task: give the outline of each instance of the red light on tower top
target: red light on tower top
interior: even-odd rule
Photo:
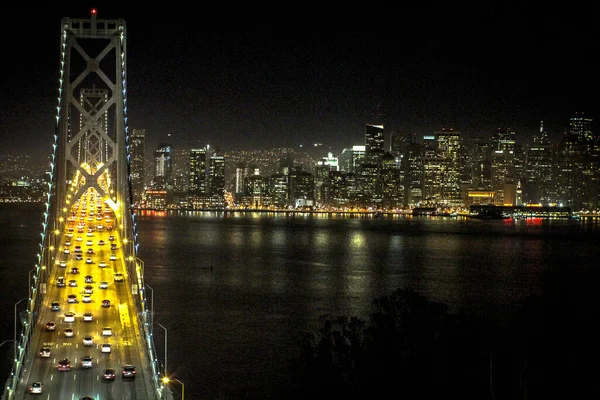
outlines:
[[[97,10],[94,8],[93,7],[90,11],[92,15],[96,15],[97,14]]]

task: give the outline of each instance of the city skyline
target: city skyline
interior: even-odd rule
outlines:
[[[226,22],[197,20],[196,16],[162,10],[158,20],[156,12],[97,5],[99,19],[124,18],[127,24],[129,128],[146,130],[150,148],[170,137],[186,149],[211,144],[223,151],[306,145],[318,142],[335,151],[362,143],[365,123],[383,123],[387,131],[414,132],[418,137],[449,127],[467,136],[488,135],[496,128],[512,128],[520,141],[528,140],[539,128],[541,120],[554,140],[565,130],[570,116],[579,112],[594,119],[598,103],[592,100],[595,65],[592,24],[587,23],[589,16],[577,14],[577,19],[567,10],[537,9],[527,6],[511,10],[493,7],[471,8],[456,6],[454,12],[442,7],[404,9],[400,19],[382,18],[360,23],[310,18],[300,24],[288,21],[287,25],[235,17]],[[11,55],[12,63],[3,63],[0,130],[5,149],[49,154],[54,129],[59,51],[59,24],[62,17],[89,18],[89,6],[68,7],[63,4],[34,12],[12,9],[14,17],[3,28],[8,38],[18,36],[23,17],[37,34],[33,42],[5,41],[2,53]]]

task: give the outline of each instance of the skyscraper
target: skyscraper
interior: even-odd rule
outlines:
[[[132,189],[133,203],[135,205],[139,205],[143,200],[145,188],[144,180],[145,178],[145,170],[144,166],[145,160],[145,129],[134,129],[130,139],[130,146],[129,150],[130,156],[130,173]]]
[[[166,189],[173,185],[173,146],[169,143],[161,143],[154,153],[155,167],[154,180],[153,185],[154,189]]]

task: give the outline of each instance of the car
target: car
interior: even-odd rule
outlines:
[[[82,237],[78,237],[77,236],[76,241],[81,242],[82,242],[83,238],[82,240]]]
[[[62,268],[66,268],[66,261],[60,261],[59,263],[59,267]]]
[[[100,261],[98,265],[99,267],[104,268],[108,265],[107,264],[105,261]]]
[[[66,241],[65,244],[65,246],[71,246],[71,241]]]
[[[110,249],[114,251],[115,250],[117,250],[117,245],[114,243],[112,243],[110,247]]]
[[[114,281],[116,282],[120,282],[124,281],[124,277],[123,273],[118,272],[114,274]]]
[[[71,269],[71,273],[74,274],[79,274],[80,272],[78,267],[72,267]]]
[[[34,394],[39,394],[43,393],[43,386],[42,382],[36,381],[37,382],[32,382],[29,387],[29,393]]]
[[[92,258],[86,258],[86,264],[92,264],[93,262]]]
[[[136,370],[135,366],[128,364],[126,365],[124,365],[122,369],[122,378],[128,378],[135,379],[136,371]]]
[[[89,237],[93,237],[93,232],[92,231],[88,231],[86,235]]]
[[[80,245],[76,245],[78,246],[75,246],[74,252],[77,253],[81,253],[82,251],[82,250]]]
[[[69,360],[65,358],[66,359],[61,359],[58,364],[58,370],[61,371],[70,371],[70,362]]]
[[[84,368],[92,368],[93,366],[93,361],[92,357],[88,356],[84,356],[82,357],[81,358],[81,367]]]
[[[101,245],[105,245],[105,241],[103,240],[99,240],[98,245],[103,246]]]
[[[112,261],[116,261],[117,258],[115,254],[111,254],[109,257],[109,260]]]
[[[93,320],[93,314],[91,312],[87,312],[83,314],[83,321],[86,322],[92,322]]]
[[[62,277],[63,276],[57,278],[56,283],[57,287],[64,287],[66,286],[65,279],[66,278]]]
[[[75,322],[75,314],[72,312],[68,312],[64,314],[64,322]]]
[[[89,285],[86,285],[84,289],[84,293],[87,294],[92,294],[93,292],[93,286]]]
[[[79,261],[83,260],[83,258],[81,254],[76,254],[75,257],[75,259]]]
[[[108,282],[104,281],[100,282],[100,286],[99,284],[100,289],[107,289],[108,287]]]
[[[40,351],[40,357],[45,358],[49,358],[51,355],[51,351],[50,347],[43,347]]]
[[[77,300],[77,296],[74,294],[69,294],[67,298],[69,304],[70,303],[75,303],[79,302]]]
[[[67,248],[64,249],[64,254],[70,254],[70,250]]]
[[[74,337],[74,332],[72,328],[66,328],[64,331],[64,336],[70,338]]]
[[[110,235],[109,237],[109,241],[114,241],[115,239],[114,235]]]
[[[85,335],[83,338],[83,345],[88,347],[93,345],[93,336],[89,335]]]
[[[111,381],[115,379],[116,375],[116,371],[112,368],[108,368],[104,370],[103,378],[104,380]]]
[[[89,294],[83,294],[82,298],[82,302],[85,303],[91,303],[91,295]]]
[[[85,283],[92,283],[93,281],[93,277],[90,275],[86,275],[85,278]]]
[[[60,311],[60,305],[58,301],[53,301],[51,304],[51,311]]]
[[[111,327],[103,327],[102,331],[102,335],[105,336],[112,336],[112,331]]]
[[[86,253],[92,255],[90,254],[94,254],[94,252],[92,248],[88,248],[86,251]]]
[[[111,353],[111,344],[107,343],[103,343],[101,347],[101,352],[104,353]]]
[[[69,286],[72,287],[77,287],[77,281],[73,279],[72,279],[70,280],[69,281]]]
[[[56,330],[56,326],[55,322],[47,322],[46,326],[46,330],[49,331],[54,331]]]
[[[106,300],[106,299],[102,301],[102,307],[106,308],[110,307],[110,300]]]
[[[93,242],[91,240],[87,240],[86,243],[87,246],[93,246]]]

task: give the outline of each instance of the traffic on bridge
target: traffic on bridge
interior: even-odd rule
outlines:
[[[23,364],[31,366],[25,369],[15,394],[15,398],[29,398],[33,393],[45,399],[148,399],[154,397],[152,379],[148,374],[149,369],[141,357],[144,353],[137,326],[138,321],[132,297],[130,279],[126,270],[121,249],[122,240],[113,225],[115,220],[114,212],[91,187],[83,197],[75,202],[72,208],[56,254],[55,265],[42,280],[46,285],[42,286],[43,300],[37,320],[37,330],[33,335],[28,359]]]

